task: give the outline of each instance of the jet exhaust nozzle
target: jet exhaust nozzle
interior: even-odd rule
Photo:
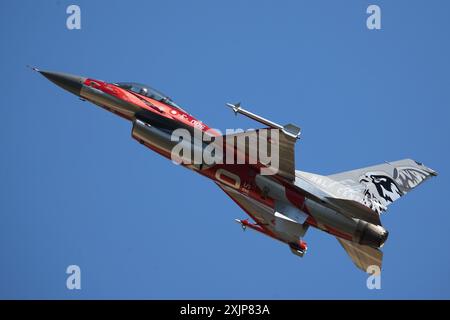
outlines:
[[[359,220],[356,227],[355,238],[356,242],[362,245],[366,245],[372,247],[379,248],[383,246],[388,237],[388,231],[381,226],[372,224],[362,220]]]

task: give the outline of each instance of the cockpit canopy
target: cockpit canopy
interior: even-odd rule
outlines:
[[[129,82],[122,82],[118,83],[114,83],[118,86],[126,90],[127,90],[146,96],[150,98],[166,104],[184,111],[181,107],[180,107],[166,95],[154,89],[149,86],[137,83]]]

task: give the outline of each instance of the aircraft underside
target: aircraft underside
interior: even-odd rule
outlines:
[[[302,257],[308,249],[303,239],[310,226],[326,232],[336,237],[358,268],[366,271],[369,266],[375,265],[381,268],[382,260],[381,248],[387,239],[389,233],[381,226],[380,215],[390,204],[432,176],[437,175],[435,171],[414,160],[407,159],[326,176],[295,170],[295,146],[300,136],[300,128],[291,124],[283,126],[243,109],[239,104],[227,104],[233,111],[246,116],[263,124],[267,127],[250,132],[240,132],[223,135],[207,126],[186,112],[167,96],[147,86],[134,83],[109,83],[94,79],[38,70],[34,68],[48,79],[68,91],[132,122],[132,137],[152,150],[174,161],[174,150],[180,148],[184,151],[175,159],[184,166],[214,181],[254,222],[244,219],[235,219],[245,229],[252,229],[287,244],[294,254]],[[211,149],[211,141],[215,142],[214,161],[191,161],[191,154],[202,153]],[[271,155],[276,154],[276,166],[261,160],[259,150],[262,142],[270,147]],[[182,129],[192,135],[193,140],[173,139],[175,133]],[[245,159],[244,163],[228,163],[228,151],[235,157]],[[254,143],[238,143],[254,137]],[[203,140],[204,136],[208,136],[208,143]],[[199,131],[201,139],[197,136]]]

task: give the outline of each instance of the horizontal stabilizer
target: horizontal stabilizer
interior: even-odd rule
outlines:
[[[365,272],[367,272],[368,267],[373,266],[377,266],[381,270],[382,265],[383,253],[380,249],[373,248],[348,241],[343,239],[337,238],[337,239],[348,254],[354,263],[357,267]]]

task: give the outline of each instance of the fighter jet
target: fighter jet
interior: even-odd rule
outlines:
[[[246,110],[239,104],[227,104],[235,114],[241,114],[261,123],[264,127],[256,130],[224,134],[212,129],[184,110],[168,96],[146,85],[130,82],[111,83],[92,78],[71,75],[65,73],[44,71],[33,68],[53,83],[74,94],[82,100],[91,102],[131,122],[133,138],[155,152],[212,180],[248,215],[248,219],[235,219],[244,230],[248,228],[264,234],[287,245],[294,254],[303,257],[307,250],[307,244],[303,239],[310,225],[335,237],[346,251],[356,266],[365,272],[371,266],[381,267],[383,254],[380,249],[388,238],[388,232],[382,225],[380,217],[389,205],[429,178],[438,174],[418,161],[407,159],[395,161],[326,176],[295,169],[295,146],[300,136],[300,128],[292,124],[281,125]],[[202,152],[211,147],[202,138],[198,141],[198,131],[208,137],[207,141],[215,141],[216,148],[211,161],[190,161],[191,152],[179,153],[174,161],[174,150],[184,143],[184,147],[193,147],[193,154],[197,148]],[[277,156],[276,166],[262,159],[259,153],[253,153],[265,142],[270,146],[271,156]],[[250,133],[256,135],[256,140],[246,144],[233,143],[241,138],[248,138]],[[192,134],[192,140],[181,139],[179,135],[174,136],[180,129]],[[241,161],[221,161],[227,152],[232,152],[232,159],[240,158]]]

